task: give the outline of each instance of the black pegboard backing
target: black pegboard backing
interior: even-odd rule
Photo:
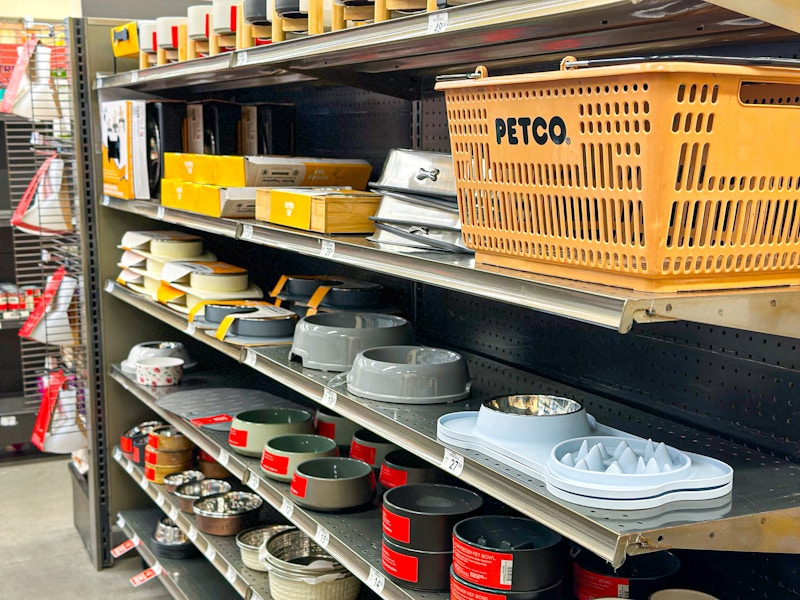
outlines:
[[[437,92],[435,96],[425,98],[422,102],[422,140],[421,149],[426,151],[443,152],[449,153],[451,152],[444,94]]]
[[[800,387],[800,371],[789,366],[795,364],[795,341],[775,336],[757,335],[751,343],[750,333],[678,322],[637,327],[627,335],[546,314],[428,286],[419,287],[416,330],[444,346],[466,350],[551,378],[645,411],[700,428],[712,434],[795,460],[800,459],[800,443],[796,435],[800,414],[797,392]]]

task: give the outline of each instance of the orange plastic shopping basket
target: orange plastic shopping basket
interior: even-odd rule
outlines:
[[[800,282],[800,70],[776,66],[649,61],[578,69],[576,59],[566,58],[561,71],[488,78],[483,66],[467,79],[437,82],[436,90],[444,90],[465,245],[476,251],[476,262],[646,291],[672,291],[781,285]]]

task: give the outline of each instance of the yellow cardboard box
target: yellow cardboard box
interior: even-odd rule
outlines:
[[[196,212],[197,196],[196,190],[198,186],[190,182],[183,181],[176,179],[162,179],[161,184],[161,205],[170,208],[193,212]]]
[[[186,153],[176,153],[164,153],[164,178],[196,183],[210,184],[214,184],[215,180],[215,176],[213,164],[210,155]]]
[[[322,233],[373,233],[375,224],[369,219],[377,210],[382,195],[370,192],[346,190],[283,188],[259,188],[256,197],[256,218],[280,225]]]
[[[145,126],[146,118],[146,102],[140,100],[134,101],[125,100],[101,103],[103,190],[104,195],[125,199],[150,199],[150,194],[147,161]]]
[[[195,184],[196,198],[194,212],[215,217],[242,218],[251,218],[255,217],[256,187],[224,187],[208,185]]]
[[[321,159],[304,157],[252,156],[211,156],[211,160],[214,166],[214,184],[225,187],[273,187],[320,186],[335,187],[348,186],[354,189],[366,189],[372,170],[371,165],[365,161],[357,159]]]

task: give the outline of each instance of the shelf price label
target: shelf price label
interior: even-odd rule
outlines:
[[[116,525],[121,529],[125,528],[126,522],[124,518],[121,514],[118,514],[116,521]]]
[[[366,583],[368,587],[378,594],[382,593],[385,583],[385,579],[383,574],[378,571],[373,567],[370,567],[370,571]]]
[[[225,576],[229,583],[234,584],[237,578],[237,573],[233,566],[229,564],[226,571]]]
[[[448,13],[440,11],[441,12],[431,13],[428,18],[427,34],[435,34],[442,33],[447,30],[448,24]]]
[[[161,491],[158,491],[155,499],[155,503],[160,507],[164,507],[163,506],[165,502],[165,498]]]
[[[238,53],[237,60],[237,66],[245,66],[248,62],[248,56],[246,51],[241,51]]]
[[[324,391],[322,398],[322,402],[326,407],[332,408],[336,405],[337,399],[337,394],[333,390],[326,388]]]
[[[189,322],[187,325],[185,332],[189,335],[192,336],[195,334],[196,330],[196,326],[193,322]]]
[[[259,488],[260,478],[256,472],[250,472],[247,482],[248,487],[249,487],[255,491]]]
[[[456,476],[460,475],[464,466],[464,457],[448,448],[445,448],[444,455],[441,464],[441,468],[451,473]]]
[[[153,579],[162,573],[162,568],[159,563],[155,563],[154,565],[131,578],[130,581],[133,587],[137,587]]]
[[[139,536],[134,535],[134,537],[125,541],[111,550],[111,554],[113,558],[118,558],[122,556],[137,546],[140,542]]]
[[[216,551],[214,547],[210,545],[205,549],[204,555],[208,561],[213,562],[216,557]]]
[[[244,363],[248,366],[255,367],[257,360],[257,355],[252,349],[247,349],[245,358]]]
[[[147,490],[149,486],[149,480],[144,477],[140,480],[139,484],[142,490]]]
[[[165,216],[166,212],[166,210],[164,206],[160,206],[157,208],[156,215],[156,219],[159,220],[163,220]]]
[[[218,456],[217,461],[223,467],[227,466],[230,460],[230,456],[227,450],[221,449]]]
[[[139,78],[139,74],[138,71],[132,71],[131,74],[131,83],[134,84],[138,83]]]
[[[187,533],[187,536],[191,542],[195,542],[197,540],[198,534],[198,530],[195,525],[191,525]]]
[[[240,239],[247,240],[251,240],[253,236],[254,230],[252,224],[242,224],[242,231]]]
[[[170,508],[168,515],[170,519],[174,522],[176,521],[179,515],[180,511],[178,507],[174,505]]]
[[[133,473],[134,468],[134,464],[132,461],[128,460],[125,465],[124,469],[129,475]]]
[[[105,292],[109,293],[113,291],[114,287],[114,283],[112,280],[108,280],[106,283],[104,288]]]
[[[322,526],[318,524],[316,532],[314,536],[314,540],[323,548],[327,548],[330,540],[330,532]]]
[[[104,196],[102,201],[102,205],[105,206],[109,206],[110,202],[110,198],[108,196]]]
[[[122,453],[119,447],[116,447],[113,452],[113,456],[114,460],[118,462],[120,461],[122,457]]]
[[[335,251],[335,242],[328,240],[323,240],[321,245],[320,256],[329,259],[334,257]]]
[[[283,498],[280,510],[281,513],[288,518],[291,518],[294,510],[294,505],[291,501],[286,498]]]

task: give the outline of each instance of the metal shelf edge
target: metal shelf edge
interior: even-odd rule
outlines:
[[[153,202],[137,200],[124,200],[107,196],[104,196],[102,202],[103,206],[157,220],[184,226],[232,238],[236,236],[238,225],[236,221],[217,218],[204,215],[166,208]]]

